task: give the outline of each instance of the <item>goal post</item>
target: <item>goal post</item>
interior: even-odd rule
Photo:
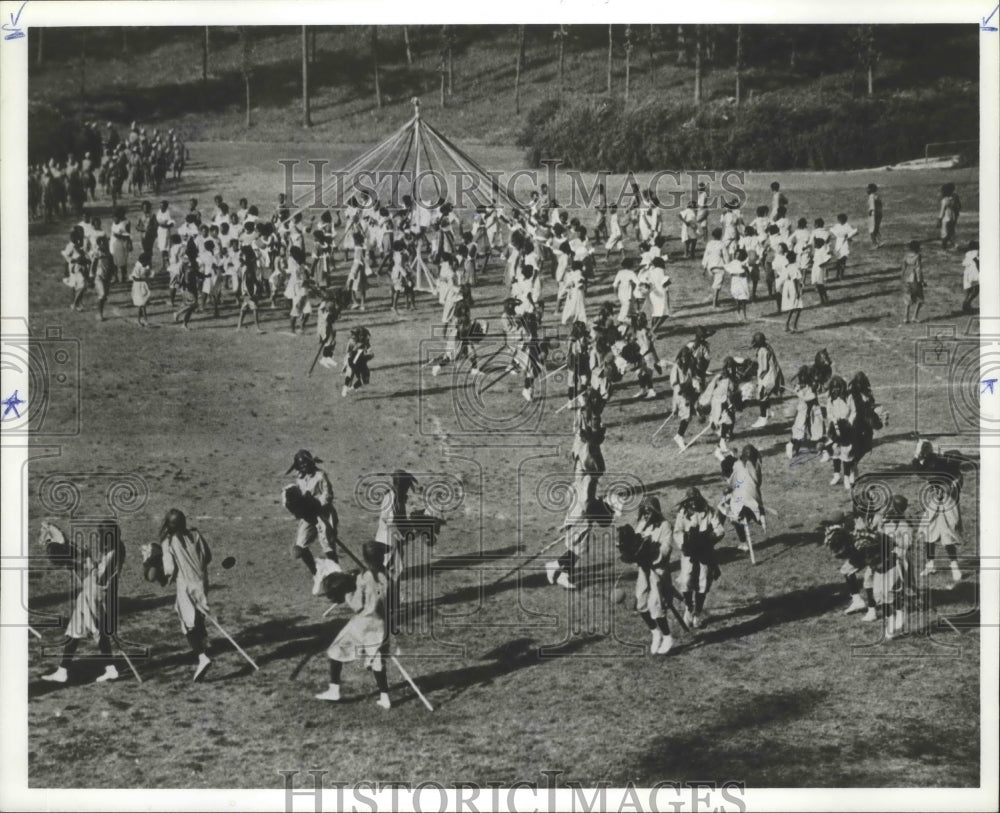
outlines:
[[[924,162],[929,164],[932,160],[953,155],[966,156],[973,155],[978,159],[978,149],[979,143],[978,139],[962,140],[925,143]]]

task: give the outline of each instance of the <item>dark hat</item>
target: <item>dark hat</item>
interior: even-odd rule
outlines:
[[[639,506],[638,510],[639,514],[654,514],[662,516],[662,511],[659,499],[655,496],[648,496],[643,499]]]
[[[383,564],[385,555],[388,550],[387,546],[383,543],[373,540],[368,540],[362,546],[362,557],[367,565],[373,568],[380,568]]]
[[[689,487],[685,492],[684,498],[683,498],[678,505],[683,506],[688,506],[692,507],[707,504],[699,489],[695,487]]]
[[[695,337],[698,339],[704,339],[711,335],[709,330],[703,326],[697,326],[695,329]]]
[[[287,475],[293,471],[301,469],[304,465],[309,464],[314,466],[319,463],[324,462],[319,458],[314,456],[308,450],[300,449],[294,456],[292,464],[286,472]]]

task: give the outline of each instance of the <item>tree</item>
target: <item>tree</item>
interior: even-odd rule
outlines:
[[[81,97],[85,95],[86,91],[86,29],[80,29],[80,52],[79,91]]]
[[[37,67],[43,65],[43,37],[44,27],[33,28],[32,33],[37,33],[37,40],[36,63]]]
[[[129,52],[128,35],[129,28],[126,26],[121,27],[122,37],[122,55],[127,57]]]
[[[686,43],[685,34],[683,26],[679,25],[677,27],[677,55],[676,60],[678,66],[684,63],[686,58]]]
[[[374,87],[376,106],[380,110],[383,106],[380,84],[378,54],[378,31],[376,25],[372,25],[370,35],[371,54],[373,67]]]
[[[303,116],[302,125],[305,129],[311,127],[310,101],[308,81],[309,49],[309,31],[307,26],[302,26],[302,46],[301,50],[302,70],[302,110]]]
[[[875,27],[870,25],[856,27],[852,37],[852,41],[862,68],[866,73],[867,83],[867,95],[872,96],[874,92],[873,71],[879,55],[877,50],[875,38]]]
[[[607,72],[607,94],[610,96],[612,92],[612,77],[613,55],[613,25],[609,23],[608,30],[608,49]]]
[[[210,29],[207,25],[204,30],[204,34],[202,46],[202,80],[203,84],[207,84],[208,74],[208,64],[210,40]]]
[[[624,99],[627,103],[629,99],[630,83],[630,64],[631,54],[634,47],[634,38],[631,26],[626,26],[624,37],[625,61],[625,80]]]
[[[412,67],[413,63],[413,59],[410,41],[408,26],[403,26],[403,36],[407,65]]]
[[[518,37],[515,72],[515,85],[514,89],[515,101],[515,113],[520,114],[520,79],[522,71],[524,67],[525,53],[525,25],[519,25],[517,33]]]
[[[736,34],[736,48],[735,71],[735,101],[738,106],[741,101],[742,46],[742,26],[738,24]]]
[[[453,95],[453,54],[455,37],[453,27],[449,25],[442,26],[442,63],[445,68],[447,76],[447,95]]]
[[[652,83],[655,83],[655,61],[658,31],[655,24],[650,24],[647,44],[647,48],[649,57],[649,76]]]
[[[694,101],[696,105],[700,105],[702,97],[702,25],[695,25],[695,64],[694,87]]]
[[[252,125],[251,110],[251,80],[254,70],[251,38],[249,28],[245,26],[239,26],[239,34],[241,61],[240,69],[244,80],[245,94],[246,127],[250,129]]]
[[[564,70],[565,40],[568,35],[568,31],[565,25],[560,24],[552,35],[558,42],[558,71],[559,91],[561,95],[564,91]]]

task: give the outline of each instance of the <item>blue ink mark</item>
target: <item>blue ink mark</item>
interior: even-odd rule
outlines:
[[[800,466],[817,460],[821,458],[822,452],[814,452],[796,455],[789,464],[791,466]]]
[[[981,394],[988,392],[990,394],[994,394],[994,386],[999,379],[994,378],[989,379],[983,379],[981,382],[982,385]]]
[[[983,31],[997,32],[999,27],[987,25],[990,21],[997,13],[1000,8],[999,4],[991,13],[988,17],[982,18],[980,30]]]
[[[15,418],[21,418],[20,414],[17,408],[18,405],[26,403],[26,402],[18,397],[18,392],[16,389],[13,394],[1,402],[5,407],[2,418],[6,418],[10,412],[13,412]]]
[[[19,9],[16,16],[12,12],[10,15],[10,23],[3,23],[2,30],[8,33],[4,36],[4,40],[12,40],[25,37],[25,33],[17,25],[22,12],[28,0],[24,0]]]

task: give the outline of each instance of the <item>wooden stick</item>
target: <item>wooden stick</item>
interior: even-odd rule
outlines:
[[[567,367],[566,363],[554,369],[545,375],[542,381],[546,380],[556,373],[559,372]]]
[[[539,551],[528,559],[515,567],[495,580],[494,584],[504,580],[535,560],[564,539],[563,535],[558,537],[546,545]]]
[[[433,712],[434,708],[427,698],[424,695],[414,681],[406,671],[395,655],[391,655],[391,659],[411,687],[429,711]]]
[[[651,445],[655,448],[661,448],[656,446],[653,442],[669,421],[677,415],[677,411],[672,410],[664,420],[656,431],[652,437],[651,441]]]
[[[750,533],[750,528],[747,521],[743,519],[742,524],[744,528],[746,541],[749,551],[751,563],[756,566],[756,562],[753,544]]]
[[[711,428],[711,424],[709,423],[681,450],[679,451],[678,455],[682,454],[686,451],[702,436]]]
[[[123,657],[133,673],[136,679],[140,684],[143,682],[136,668],[123,647],[119,647],[120,653]]]
[[[495,379],[480,389],[480,394],[484,393],[493,387],[509,374],[517,369],[516,365],[512,365],[506,369]]]
[[[253,660],[232,637],[219,623],[213,616],[207,613],[204,613],[205,617],[209,619],[213,624],[229,641],[236,649],[248,662],[255,670],[259,670],[259,667]]]

